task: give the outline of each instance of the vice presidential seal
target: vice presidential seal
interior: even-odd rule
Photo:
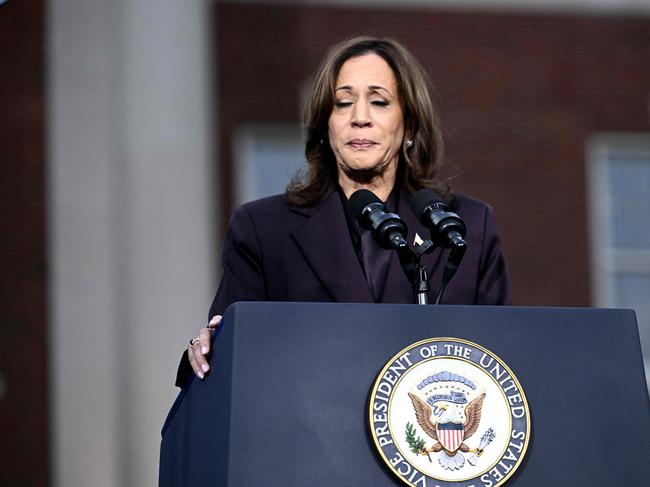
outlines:
[[[379,453],[390,469],[407,485],[427,487],[498,487],[513,475],[524,457],[530,437],[530,414],[525,395],[516,377],[503,361],[486,349],[472,342],[454,338],[433,338],[413,344],[392,357],[380,373],[374,385],[370,400],[369,417],[372,436]]]

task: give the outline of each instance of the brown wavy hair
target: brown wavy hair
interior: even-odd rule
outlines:
[[[439,173],[444,154],[443,134],[435,91],[424,68],[406,48],[396,41],[388,38],[356,37],[333,46],[316,71],[313,79],[311,91],[305,101],[303,112],[306,166],[300,170],[287,186],[286,193],[289,202],[298,206],[309,206],[317,203],[337,187],[338,179],[335,157],[328,142],[328,121],[334,105],[335,84],[341,67],[348,59],[373,53],[384,59],[392,69],[396,79],[403,116],[405,138],[400,151],[396,184],[400,184],[411,193],[424,188],[434,189],[446,200],[450,195],[448,183]],[[412,140],[410,147],[406,142],[407,138]]]

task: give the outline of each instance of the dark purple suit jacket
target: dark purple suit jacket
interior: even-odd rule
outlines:
[[[334,191],[317,207],[299,208],[290,206],[283,195],[266,198],[243,205],[234,212],[223,248],[223,277],[210,311],[210,317],[222,313],[228,305],[236,301],[248,300],[265,301],[359,302],[368,303],[374,300],[352,242],[341,200]],[[505,262],[500,250],[499,239],[490,207],[480,201],[461,195],[456,195],[457,201],[456,211],[466,223],[468,249],[456,275],[446,289],[442,302],[449,304],[509,304],[509,291]],[[400,266],[397,254],[393,252],[383,299],[387,303],[413,303],[411,287]],[[405,191],[400,191],[399,213],[409,228],[408,239],[411,243],[417,232],[423,240],[429,237],[429,232],[413,214]],[[448,251],[438,249],[422,258],[431,275],[432,300],[439,284]]]
[[[320,205],[304,208],[294,207],[281,195],[266,198],[243,205],[233,213],[223,246],[223,276],[208,317],[223,313],[227,306],[237,301],[368,302],[374,300],[352,240],[341,200],[337,192],[332,192]],[[508,277],[491,208],[486,204],[463,195],[456,195],[456,211],[466,223],[468,249],[456,274],[445,290],[441,303],[502,305],[510,303]],[[411,286],[400,266],[397,254],[392,252],[382,303],[413,303]],[[432,291],[429,301],[433,302],[440,282],[448,250],[436,249],[433,253],[423,256],[422,262],[429,270]],[[406,191],[400,191],[399,214],[409,227],[408,240],[412,243],[416,232],[423,239],[429,238],[429,233],[412,212]],[[176,385],[182,385],[191,371],[185,354],[179,369]]]

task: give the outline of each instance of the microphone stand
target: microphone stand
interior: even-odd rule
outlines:
[[[431,240],[425,240],[422,244],[415,246],[415,251],[407,246],[397,248],[398,255],[402,268],[412,287],[414,304],[424,305],[428,304],[428,294],[430,290],[429,276],[426,268],[420,262],[422,256],[431,252],[436,248]],[[452,248],[444,268],[442,282],[435,299],[434,304],[439,304],[447,285],[456,272],[460,264],[467,249],[466,245],[464,244]]]
[[[416,267],[417,276],[412,283],[414,296],[414,300],[415,304],[425,305],[428,304],[428,292],[430,291],[429,278],[428,273],[425,267],[418,263]]]
[[[415,247],[415,251],[408,247],[398,249],[398,254],[401,265],[412,287],[414,304],[424,305],[428,304],[428,294],[430,290],[429,277],[427,269],[420,263],[421,256],[434,250],[433,242],[427,240]]]

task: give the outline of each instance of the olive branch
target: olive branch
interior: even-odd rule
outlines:
[[[425,448],[425,440],[420,437],[416,437],[416,430],[413,424],[407,421],[405,433],[406,435],[406,440],[408,444],[411,451],[416,454],[426,454],[428,457],[428,453]],[[429,458],[430,462],[431,460],[430,456]]]

